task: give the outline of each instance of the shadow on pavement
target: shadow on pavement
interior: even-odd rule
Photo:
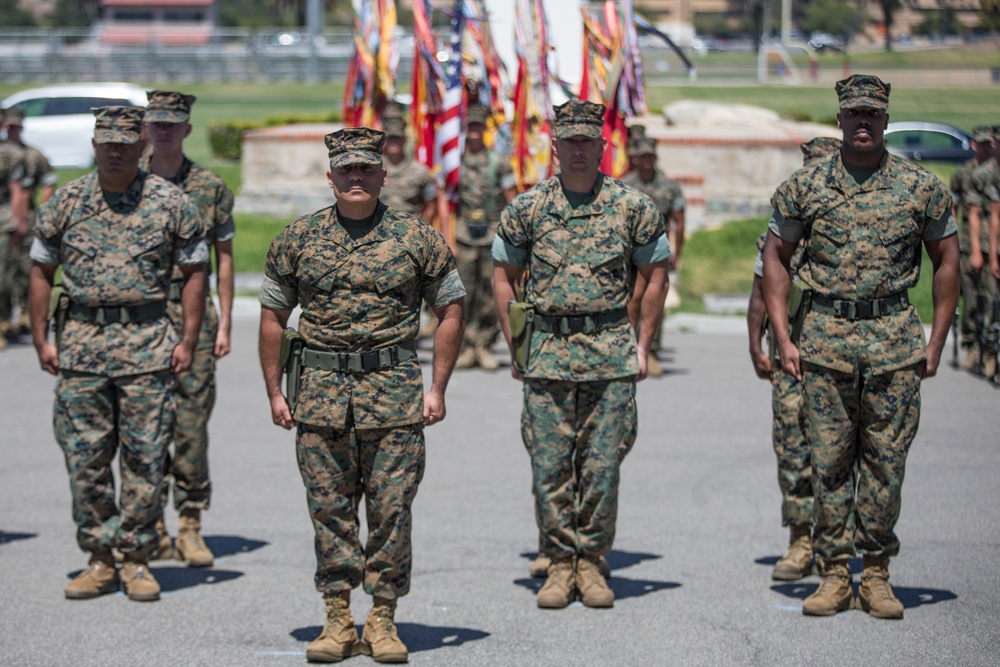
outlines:
[[[406,645],[410,653],[422,652],[446,647],[459,646],[469,642],[483,639],[491,635],[487,632],[466,628],[429,626],[420,624],[408,623],[396,623],[397,630],[401,641]],[[323,626],[308,626],[293,630],[289,635],[298,641],[305,642],[313,641],[322,632]],[[360,638],[363,630],[363,624],[356,626]]]
[[[627,568],[647,560],[654,560],[661,559],[662,555],[646,553],[613,550],[605,557],[612,571]],[[519,555],[532,562],[539,555],[538,552],[524,552]]]
[[[163,592],[170,592],[205,584],[217,584],[236,579],[243,576],[242,571],[222,570],[210,568],[190,568],[183,566],[158,566],[154,563],[150,568],[160,585]]]
[[[37,537],[37,533],[23,533],[7,532],[0,529],[0,545],[6,544],[15,541],[29,539]]]
[[[893,586],[893,591],[895,595],[907,609],[957,599],[957,594],[947,590]],[[818,587],[819,583],[810,583],[794,582],[796,583],[776,584],[771,586],[771,590],[791,598],[803,600],[814,592]],[[858,585],[856,581],[853,585],[856,595]]]
[[[204,536],[206,544],[216,557],[221,557],[254,551],[270,544],[264,541],[246,539],[240,536],[220,535]]]
[[[863,559],[860,557],[853,557],[848,563],[848,567],[852,574],[860,574],[863,570]],[[756,564],[767,566],[774,566],[781,557],[780,555],[774,555],[770,556],[766,556],[755,559]],[[815,566],[814,568],[814,573],[816,573]]]

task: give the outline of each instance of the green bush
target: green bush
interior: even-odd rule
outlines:
[[[242,137],[244,132],[253,129],[259,129],[265,125],[256,121],[227,121],[229,122],[212,124],[208,126],[209,141],[213,157],[220,159],[236,161],[240,160],[242,148]]]
[[[242,120],[235,120],[209,125],[208,130],[209,141],[213,157],[219,159],[237,161],[241,158],[243,132],[264,127],[279,126],[306,123],[324,123],[337,122],[341,119],[339,111],[319,114],[279,114],[266,117],[263,122]]]

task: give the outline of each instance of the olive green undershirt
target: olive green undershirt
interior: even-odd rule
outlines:
[[[373,229],[374,224],[374,213],[362,219],[355,219],[349,218],[338,212],[338,221],[352,239],[356,241],[365,236]]]

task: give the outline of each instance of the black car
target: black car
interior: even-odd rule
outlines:
[[[964,162],[974,155],[971,135],[960,129],[939,123],[905,121],[889,123],[884,136],[886,148],[893,154],[917,161],[926,160],[952,162]]]

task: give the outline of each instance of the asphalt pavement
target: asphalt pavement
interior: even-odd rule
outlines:
[[[623,467],[617,537],[610,559],[615,608],[595,611],[576,603],[563,610],[539,610],[534,595],[541,582],[528,577],[528,565],[537,548],[528,460],[519,436],[520,386],[505,372],[456,371],[447,396],[448,418],[427,431],[427,470],[414,506],[414,568],[411,593],[399,603],[396,622],[414,665],[712,665],[964,665],[1000,665],[1000,521],[1000,390],[947,366],[923,387],[923,422],[910,454],[899,525],[902,553],[892,564],[892,584],[906,608],[903,621],[883,621],[854,610],[829,618],[802,617],[801,602],[818,584],[816,576],[794,584],[770,581],[770,568],[786,547],[770,432],[770,390],[752,371],[739,318],[671,320],[663,354],[667,375],[639,384],[639,438]],[[272,425],[256,354],[256,308],[251,300],[237,309],[232,355],[219,363],[217,404],[211,424],[212,509],[204,515],[204,533],[217,558],[213,568],[190,569],[175,561],[154,562],[152,569],[164,589],[161,602],[136,604],[120,593],[88,601],[65,601],[62,588],[87,562],[75,543],[65,465],[50,426],[55,379],[41,372],[30,344],[13,345],[0,358],[0,666],[285,666],[305,664],[305,645],[319,633],[324,620],[322,599],[313,586],[312,532],[294,453],[294,435]],[[360,630],[371,603],[360,589],[351,606]],[[429,381],[429,349],[419,352]],[[176,532],[177,516],[171,509],[167,525]],[[372,664],[360,655],[350,665]]]

